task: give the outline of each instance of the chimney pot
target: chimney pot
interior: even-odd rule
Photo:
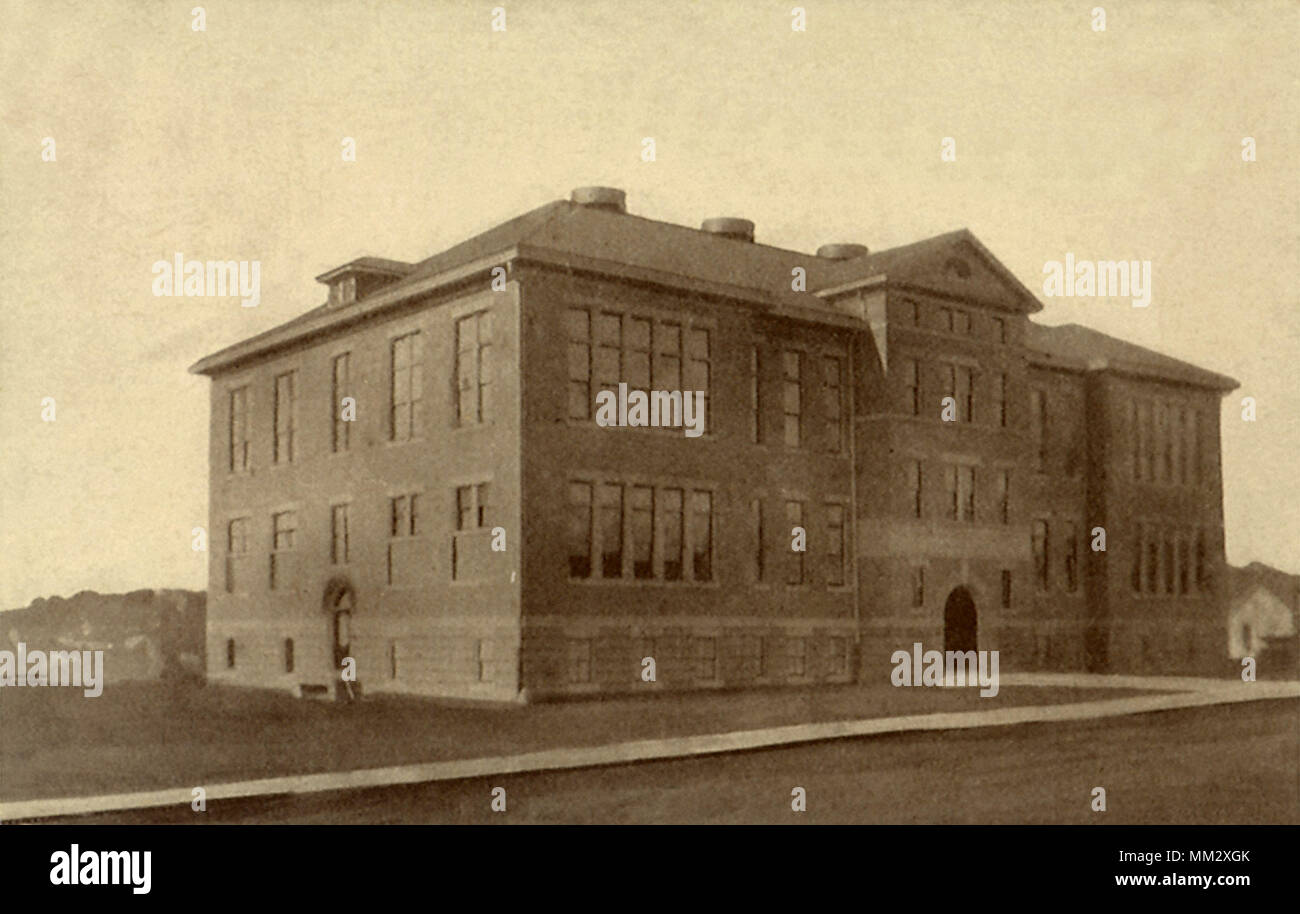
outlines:
[[[754,223],[747,219],[732,217],[716,217],[703,220],[701,231],[746,242],[754,242]]]
[[[816,252],[816,257],[833,260],[849,260],[868,255],[869,251],[868,246],[852,243],[833,243],[820,246]]]
[[[613,212],[626,213],[626,194],[622,189],[600,186],[588,186],[574,189],[571,193],[571,202],[590,208],[607,210]]]

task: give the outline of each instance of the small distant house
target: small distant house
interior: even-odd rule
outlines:
[[[1297,635],[1293,610],[1264,585],[1258,585],[1232,602],[1228,622],[1228,650],[1230,658],[1239,659],[1249,656],[1258,658],[1267,648],[1284,646],[1286,639],[1293,639]],[[1283,645],[1275,644],[1282,640]]]

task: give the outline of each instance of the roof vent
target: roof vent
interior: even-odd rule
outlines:
[[[851,243],[834,243],[820,246],[815,253],[818,258],[834,260],[848,260],[866,256],[869,252],[868,246]]]
[[[703,220],[701,231],[746,242],[754,242],[754,223],[748,219],[729,217],[716,217]]]
[[[571,193],[571,202],[587,207],[621,213],[626,213],[626,195],[624,191],[616,188],[599,186],[589,186],[574,189]]]

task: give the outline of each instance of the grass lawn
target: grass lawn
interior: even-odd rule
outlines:
[[[802,723],[1107,699],[1144,693],[1135,690],[1003,687],[995,698],[979,698],[978,688],[948,689],[853,685],[596,699],[517,707],[454,706],[428,699],[373,696],[359,703],[339,704],[297,699],[281,693],[143,681],[118,683],[93,700],[74,688],[0,688],[0,801],[198,786],[236,780],[519,753],[543,749],[741,730]]]

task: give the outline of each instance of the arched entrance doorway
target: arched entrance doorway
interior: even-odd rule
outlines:
[[[359,683],[343,682],[340,675],[345,658],[352,656],[351,622],[355,604],[355,594],[350,582],[344,578],[334,578],[326,587],[323,599],[323,608],[328,620],[333,666],[330,674],[335,683],[339,698],[354,698],[359,692]]]
[[[957,587],[949,595],[945,603],[944,618],[944,651],[977,651],[977,617],[975,604],[972,595],[965,587]]]

